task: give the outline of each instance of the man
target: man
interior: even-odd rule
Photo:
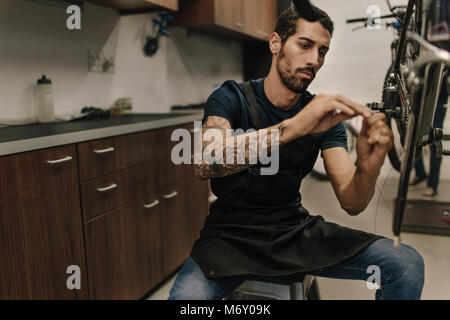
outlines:
[[[422,257],[407,244],[395,249],[391,240],[375,235],[329,223],[320,216],[313,216],[302,206],[299,191],[301,181],[311,170],[321,149],[327,172],[340,205],[349,215],[357,215],[365,209],[373,195],[376,181],[387,152],[391,148],[393,136],[386,124],[384,115],[370,110],[340,95],[311,95],[306,89],[324,63],[333,31],[333,23],[325,12],[314,7],[307,20],[292,8],[285,11],[279,18],[275,31],[270,35],[269,46],[273,56],[271,68],[268,77],[250,82],[250,86],[228,81],[211,95],[206,104],[202,131],[213,129],[226,133],[227,129],[259,129],[253,133],[245,133],[245,164],[227,161],[243,151],[236,147],[239,134],[226,141],[203,142],[203,146],[223,152],[223,163],[198,163],[195,169],[198,176],[204,179],[211,179],[211,189],[218,198],[212,205],[200,237],[194,245],[189,258],[182,267],[170,292],[169,299],[221,299],[239,286],[245,279],[266,277],[294,281],[305,274],[336,278],[368,280],[368,266],[379,266],[381,273],[380,287],[376,292],[376,299],[420,299],[424,279],[424,265]],[[279,145],[279,171],[274,175],[261,175],[264,164],[251,165],[250,137],[261,139],[265,142],[257,148],[267,148],[266,152]],[[357,116],[363,116],[364,120],[357,144],[358,164],[356,169],[346,150],[346,135],[342,121]]]

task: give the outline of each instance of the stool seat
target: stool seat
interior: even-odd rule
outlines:
[[[226,297],[227,300],[260,300],[258,299],[267,300],[306,300],[308,296],[314,299],[319,299],[319,294],[316,281],[313,276],[306,275],[298,278],[295,282],[274,278],[274,279],[263,277],[247,280],[237,289]],[[308,294],[312,288],[311,295]]]

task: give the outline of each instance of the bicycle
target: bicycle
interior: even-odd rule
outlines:
[[[421,154],[423,147],[434,143],[438,151],[438,156],[450,155],[450,151],[442,148],[443,133],[441,129],[433,128],[432,123],[441,86],[444,81],[444,65],[450,66],[449,44],[450,40],[450,4],[444,0],[433,0],[426,7],[423,0],[409,0],[406,7],[392,7],[389,0],[386,0],[392,14],[383,18],[394,17],[398,21],[394,23],[399,36],[393,43],[391,48],[394,59],[386,77],[383,90],[383,101],[367,104],[374,110],[386,113],[388,124],[395,123],[404,154],[402,162],[396,149],[391,150],[389,157],[394,167],[400,171],[400,179],[395,207],[393,223],[394,241],[395,246],[400,246],[400,232],[406,200],[410,175],[414,162]]]
[[[359,23],[363,23],[362,25],[354,28],[353,31],[366,28],[370,26],[382,25],[386,28],[392,28],[394,32],[395,36],[394,40],[391,44],[391,64],[387,72],[384,82],[385,84],[389,81],[394,65],[401,34],[401,23],[398,18],[404,17],[406,10],[406,6],[400,6],[390,7],[389,2],[388,4],[393,13],[388,15],[384,15],[379,17],[363,17],[345,20],[347,24]],[[403,141],[400,145],[400,138],[396,136],[394,142],[394,147],[388,152],[388,157],[392,166],[395,170],[400,171],[401,161],[401,156]],[[346,122],[345,123],[348,139],[348,151],[356,165],[356,157],[354,153],[356,142],[355,138],[357,138],[358,134],[357,130]],[[323,162],[317,160],[312,170],[311,175],[319,180],[328,180],[324,167]],[[399,104],[397,100],[389,101],[396,98],[391,95],[383,94],[382,103],[390,105],[397,105]],[[404,55],[404,59],[411,61],[418,53],[413,50],[414,48],[417,52],[417,46],[409,48]],[[395,118],[389,117],[387,120],[388,125],[394,133],[399,132],[394,128],[402,123],[401,120],[397,124]],[[383,24],[382,21],[386,19],[391,19],[395,17],[395,20]]]
[[[395,119],[402,146],[404,150],[404,157],[400,167],[400,178],[394,212],[393,222],[394,246],[399,248],[401,226],[407,197],[410,174],[414,161],[421,153],[423,147],[434,143],[438,151],[438,156],[450,155],[450,150],[443,150],[442,143],[443,133],[441,129],[434,128],[432,124],[441,85],[444,78],[443,73],[444,65],[450,66],[450,3],[446,0],[434,0],[425,4],[423,0],[409,0],[405,9],[403,16],[386,0],[392,15],[401,23],[398,42],[395,49],[395,59],[391,71],[383,89],[383,95],[385,95],[385,102],[376,102],[367,104],[374,110],[385,113],[389,120]],[[293,0],[298,10],[308,10],[309,1]],[[449,76],[445,81],[449,84]]]

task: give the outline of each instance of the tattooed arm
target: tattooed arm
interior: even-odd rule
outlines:
[[[211,142],[202,138],[202,153],[205,149],[214,150],[221,150],[223,162],[209,164],[203,159],[201,164],[195,164],[195,172],[197,176],[203,179],[208,179],[227,176],[245,170],[252,164],[256,163],[259,152],[260,139],[267,140],[267,144],[261,145],[263,154],[270,156],[272,147],[280,146],[296,138],[291,127],[284,121],[276,125],[264,129],[241,135],[231,136],[228,132],[227,136],[227,129],[231,129],[230,123],[224,118],[216,116],[208,116],[203,125],[202,132],[202,136],[205,137],[205,133],[209,130],[213,129],[221,131],[222,140],[213,138]],[[258,143],[250,143],[255,140]],[[241,161],[238,161],[239,157]]]
[[[203,134],[210,129],[215,129],[221,131],[223,138],[219,141],[202,141],[202,150],[209,148],[221,151],[223,160],[221,163],[210,164],[204,161],[200,164],[195,164],[195,171],[197,176],[203,179],[207,179],[227,176],[244,170],[255,162],[254,156],[259,154],[258,146],[260,138],[264,138],[264,133],[267,133],[267,144],[262,147],[267,150],[262,150],[262,154],[270,155],[271,149],[277,144],[281,146],[299,137],[309,134],[322,132],[326,131],[340,122],[351,118],[359,114],[368,117],[372,114],[369,109],[341,95],[333,95],[319,94],[299,112],[293,117],[285,120],[273,126],[251,133],[227,137],[226,131],[231,128],[230,124],[226,119],[216,116],[208,116],[202,128]],[[242,165],[236,160],[242,152],[246,162]],[[253,144],[248,142],[252,139],[257,139],[257,143]],[[338,114],[335,113],[336,108],[342,112]],[[245,139],[244,143],[238,143],[243,139]]]

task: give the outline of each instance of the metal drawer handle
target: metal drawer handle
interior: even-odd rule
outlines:
[[[143,208],[149,209],[154,207],[158,205],[159,204],[159,200],[155,200],[151,203],[143,206],[145,207]]]
[[[98,154],[102,154],[114,151],[114,147],[110,147],[105,149],[99,150],[94,150],[94,153]]]
[[[178,192],[176,191],[174,191],[171,193],[163,196],[164,198],[169,199],[177,196],[178,194]]]
[[[103,192],[117,188],[117,184],[113,183],[108,186],[100,188],[97,188],[97,191],[102,192]]]
[[[73,159],[72,158],[71,156],[67,156],[67,157],[61,159],[55,160],[47,160],[46,163],[51,164],[56,164],[69,161]]]
[[[258,29],[257,32],[258,34],[263,36],[266,37],[269,35],[268,33],[262,30]]]

